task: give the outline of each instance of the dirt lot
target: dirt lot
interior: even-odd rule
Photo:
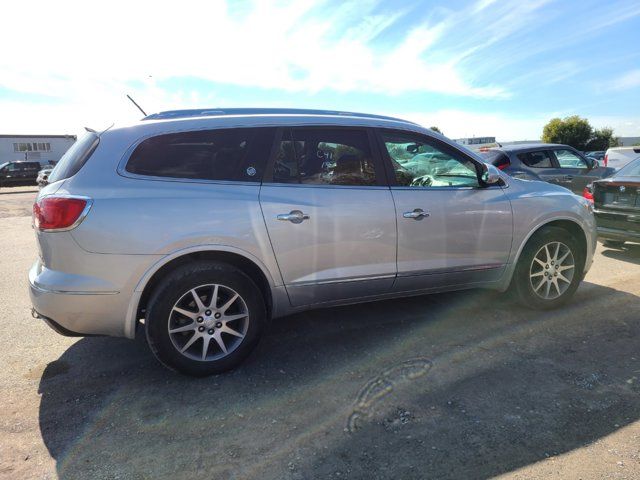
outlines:
[[[569,307],[545,313],[526,311],[493,292],[476,291],[391,301],[305,313],[278,320],[257,350],[241,368],[227,375],[197,380],[171,373],[155,362],[142,340],[104,338],[64,339],[30,316],[26,273],[36,254],[28,213],[34,193],[0,194],[0,289],[1,404],[0,478],[123,478],[258,478],[262,479],[355,478],[527,478],[587,479],[596,478],[640,478],[640,246],[621,250],[599,249],[594,266]]]

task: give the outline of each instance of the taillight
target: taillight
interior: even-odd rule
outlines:
[[[593,193],[592,192],[592,188],[589,186],[585,186],[583,190],[583,197],[593,203],[594,201]]]
[[[608,154],[605,154],[603,161],[604,162],[604,166],[607,167],[608,165]]]
[[[510,166],[511,165],[510,162],[506,161],[508,162],[501,163],[495,166],[500,170],[503,170]]]
[[[88,212],[91,205],[91,200],[84,197],[67,197],[47,196],[42,198],[33,205],[33,216],[34,226],[40,230],[44,231],[59,230],[69,230],[76,227],[84,218]]]

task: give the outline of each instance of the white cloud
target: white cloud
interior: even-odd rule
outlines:
[[[610,87],[613,90],[625,90],[640,87],[640,69],[636,69],[628,72],[615,79],[611,82]]]

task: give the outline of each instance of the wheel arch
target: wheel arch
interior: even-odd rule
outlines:
[[[521,241],[515,256],[512,261],[510,270],[502,289],[506,290],[511,283],[516,266],[527,243],[535,234],[543,228],[551,226],[559,227],[570,233],[578,242],[583,261],[586,261],[589,251],[588,234],[577,219],[570,217],[557,217],[544,220],[531,229],[525,238]]]
[[[257,285],[263,297],[269,319],[273,310],[273,298],[272,289],[274,282],[269,272],[261,262],[248,253],[232,247],[208,245],[196,247],[178,251],[164,257],[147,271],[138,283],[135,289],[129,305],[127,316],[127,323],[125,327],[125,335],[130,338],[134,338],[138,319],[143,317],[149,299],[154,289],[165,276],[176,268],[189,263],[205,261],[216,261],[226,263],[239,269],[249,276]]]

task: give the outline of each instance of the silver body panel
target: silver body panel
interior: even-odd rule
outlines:
[[[318,125],[394,128],[432,136],[481,161],[471,152],[439,135],[411,123],[386,119],[328,115],[242,115],[149,121],[102,132],[99,147],[77,175],[44,187],[38,195],[85,195],[94,200],[90,212],[79,226],[67,232],[36,232],[41,255],[29,273],[31,299],[36,311],[75,333],[134,337],[141,295],[153,275],[168,262],[196,252],[226,252],[241,256],[261,269],[271,292],[273,318],[314,307],[480,286],[502,290],[507,289],[518,257],[528,238],[542,225],[555,220],[569,220],[582,227],[588,244],[586,270],[591,264],[595,243],[595,223],[583,200],[562,188],[540,182],[530,182],[504,177],[506,186],[481,189],[456,188],[439,190],[390,187],[330,187],[168,179],[135,176],[123,170],[129,155],[142,140],[159,134],[219,128]],[[298,224],[276,219],[278,215],[300,210],[310,217]],[[431,214],[421,220],[405,219],[403,213],[420,207]]]

